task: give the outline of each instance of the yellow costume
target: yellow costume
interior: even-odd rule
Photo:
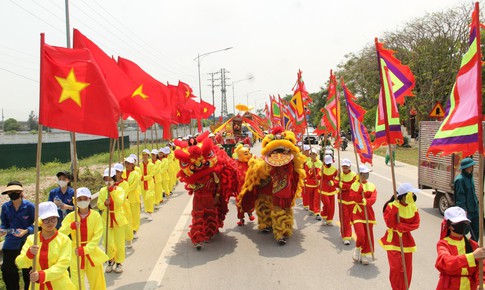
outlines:
[[[123,211],[123,206],[125,198],[124,195],[124,191],[121,187],[115,186],[110,188],[109,196],[110,200],[109,211],[109,225],[106,224],[107,216],[108,211],[104,203],[108,198],[108,191],[107,187],[104,187],[100,190],[97,203],[98,208],[103,211],[102,219],[105,227],[104,232],[106,231],[106,226],[108,226],[108,255],[110,260],[114,258],[116,263],[122,263],[125,259],[125,226],[127,221]],[[105,238],[103,238],[103,244],[105,244]]]
[[[171,153],[167,156],[167,158],[169,162],[168,170],[169,178],[169,187],[170,193],[173,191],[177,181],[176,175],[178,171],[179,170],[177,166],[178,162],[177,161],[175,158],[173,151],[171,149]]]
[[[125,169],[122,174],[123,179],[128,183],[128,189],[125,189],[125,194],[130,206],[131,214],[131,220],[128,220],[128,222],[131,222],[131,227],[133,231],[138,231],[140,226],[140,180],[141,178],[139,172],[136,170],[136,166],[134,170],[129,172]]]
[[[171,191],[171,190],[169,187],[170,180],[169,171],[169,162],[168,158],[163,158],[162,160],[158,160],[161,162],[161,168],[160,166],[161,172],[161,176],[163,192],[164,192],[166,196],[169,196]],[[162,199],[163,201],[163,196]]]
[[[145,209],[145,212],[149,213],[153,213],[154,207],[154,192],[155,184],[153,178],[155,171],[154,164],[148,160],[147,164],[143,163],[144,162],[140,163],[140,168],[142,173],[141,178],[141,182],[140,186]]]
[[[129,183],[125,180],[124,179],[119,182],[115,184],[122,188],[124,192],[124,196],[123,211],[127,221],[127,223],[125,226],[125,240],[128,241],[132,241],[134,236],[133,233],[132,224],[132,220],[133,218],[130,203],[128,199]]]
[[[158,205],[162,200],[163,202],[163,197],[162,192],[163,194],[162,177],[162,164],[161,160],[156,159],[154,163],[152,159],[151,161],[153,163],[154,167],[154,171],[153,178],[155,186],[154,187],[154,204]]]
[[[82,250],[78,251],[80,254],[80,267],[82,283],[82,289],[85,289],[84,278],[86,275],[91,289],[106,289],[106,283],[103,268],[103,263],[107,261],[109,257],[99,248],[99,243],[103,235],[103,227],[100,214],[96,211],[90,210],[87,216],[83,218],[78,215],[78,220],[80,224],[79,231],[79,239]],[[75,226],[75,219],[74,212],[71,212],[65,217],[59,230],[63,234],[68,235],[70,234],[72,238],[72,257],[70,265],[71,280],[77,288],[78,283],[78,276],[76,256],[74,250],[76,247],[76,241],[75,237],[76,233]]]
[[[36,256],[37,261],[35,270],[39,272],[39,279],[37,283],[35,283],[35,289],[72,290],[76,289],[74,285],[71,281],[67,270],[70,265],[72,252],[70,239],[64,234],[57,232],[49,239],[44,239],[41,232],[39,232],[38,242],[39,250],[38,254]],[[32,267],[32,260],[34,256],[29,249],[33,244],[34,236],[30,235],[27,239],[22,249],[21,254],[14,260],[19,268],[27,268]]]

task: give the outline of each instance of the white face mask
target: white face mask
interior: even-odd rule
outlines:
[[[79,201],[77,202],[77,206],[81,209],[85,209],[89,207],[90,203],[89,199],[88,201]]]
[[[61,188],[63,188],[67,186],[68,182],[63,180],[59,180],[58,183]]]
[[[105,181],[106,186],[112,186],[114,183],[114,181],[110,180],[112,181]]]

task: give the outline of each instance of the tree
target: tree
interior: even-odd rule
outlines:
[[[21,127],[19,122],[16,119],[10,118],[6,120],[5,121],[4,126],[4,130],[5,132],[14,131],[18,131],[20,128]]]
[[[28,121],[27,122],[27,126],[28,130],[37,130],[38,126],[38,119],[36,115],[35,116],[34,111],[31,111],[29,115]]]

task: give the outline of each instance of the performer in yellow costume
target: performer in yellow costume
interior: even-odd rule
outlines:
[[[161,160],[159,160],[158,155],[159,151],[157,149],[153,149],[151,152],[151,162],[153,163],[154,167],[154,171],[153,178],[155,186],[154,187],[154,207],[158,209],[159,208],[159,204],[163,201],[163,195],[162,197],[163,191],[161,174],[162,170],[161,165]]]
[[[132,242],[134,238],[134,235],[132,227],[132,214],[130,204],[127,197],[128,197],[129,184],[123,177],[124,168],[122,164],[116,163],[113,167],[115,170],[116,176],[116,180],[115,185],[120,187],[124,190],[124,195],[123,212],[126,218],[127,222],[125,226],[125,238],[128,248],[132,248]]]
[[[78,217],[78,224],[75,223],[75,217],[74,212],[69,213],[63,221],[59,232],[72,237],[72,257],[70,267],[71,280],[78,289],[78,280],[77,261],[76,256],[80,256],[80,269],[82,285],[82,290],[86,289],[84,281],[86,276],[88,281],[90,289],[97,289],[102,290],[106,289],[106,283],[103,271],[103,263],[107,261],[109,257],[99,248],[99,243],[103,235],[103,226],[100,214],[96,211],[89,208],[91,197],[91,193],[89,189],[85,187],[77,188],[77,195],[76,204],[79,208]],[[79,231],[79,237],[80,247],[76,249],[76,231]]]
[[[142,151],[142,156],[143,160],[140,164],[141,174],[141,190],[145,211],[148,217],[148,222],[153,220],[152,216],[151,216],[154,210],[154,192],[155,184],[153,178],[155,171],[154,164],[149,160],[150,152],[147,148]]]
[[[125,226],[127,222],[126,218],[123,212],[124,196],[124,190],[120,187],[115,185],[116,177],[114,169],[110,171],[107,168],[104,172],[103,177],[107,186],[100,189],[97,204],[98,208],[103,211],[102,217],[105,229],[103,230],[106,234],[106,227],[108,227],[108,244],[107,249],[109,260],[108,265],[105,270],[107,274],[114,270],[117,274],[123,272],[123,268],[122,264],[125,259]],[[106,239],[104,236],[103,242],[106,249]],[[109,214],[108,224],[106,224],[107,218],[107,214]]]
[[[168,174],[169,172],[169,188],[170,192],[169,195],[171,195],[174,189],[177,182],[177,178],[176,175],[179,169],[181,168],[178,168],[178,163],[176,159],[175,158],[174,153],[172,149],[170,149],[170,143],[168,146],[170,151],[168,156],[167,157],[169,161]]]
[[[170,149],[167,145],[166,147],[161,148],[161,150],[159,153],[159,157],[162,164],[161,166],[162,186],[165,196],[170,196],[171,191],[170,184],[170,177],[169,172],[170,162],[168,158],[168,157],[170,153]]]
[[[122,175],[123,179],[128,182],[128,190],[125,190],[126,199],[127,199],[130,205],[131,215],[131,223],[131,228],[133,231],[133,238],[138,239],[137,232],[140,226],[140,213],[141,209],[140,194],[140,188],[139,186],[141,177],[139,173],[136,169],[135,162],[136,162],[131,156],[124,159],[125,169]]]
[[[38,245],[33,245],[34,240],[34,236],[30,235],[23,246],[21,253],[15,260],[18,268],[27,268],[32,267],[33,258],[37,258],[36,269],[30,273],[30,280],[35,283],[35,290],[45,289],[60,290],[74,290],[76,289],[70,278],[67,270],[70,265],[72,253],[71,242],[69,237],[57,231],[56,226],[59,216],[57,206],[52,202],[44,202],[39,204],[39,219],[41,219],[41,225],[42,229],[38,234]]]

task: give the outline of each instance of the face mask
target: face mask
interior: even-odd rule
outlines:
[[[453,224],[451,225],[453,229],[453,232],[460,235],[464,235],[465,232],[468,227],[468,223],[466,222],[458,222],[460,223]]]
[[[85,209],[89,207],[90,203],[89,199],[88,201],[79,201],[77,202],[77,206],[81,209]]]
[[[11,200],[13,201],[19,199],[21,195],[21,193],[10,193],[12,194],[8,194],[10,199]]]
[[[105,185],[108,186],[112,186],[114,183],[114,181],[110,180],[112,181],[105,181]]]
[[[58,183],[61,188],[63,188],[67,186],[68,182],[67,182],[63,180],[59,180]]]

